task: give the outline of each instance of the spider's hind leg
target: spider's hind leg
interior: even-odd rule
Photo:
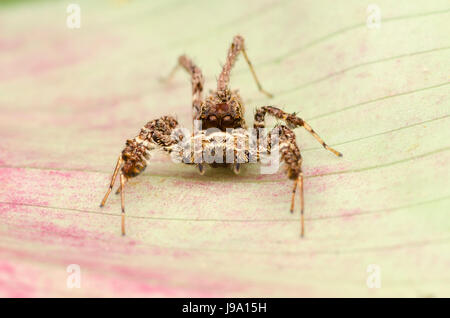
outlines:
[[[120,186],[119,186],[116,191],[115,194],[115,195],[119,195],[122,191],[122,187]],[[125,177],[124,185],[127,183],[128,179],[126,178]]]
[[[124,195],[124,191],[125,181],[126,179],[123,173],[121,173],[120,176],[120,186],[121,192],[120,190],[121,198],[121,230],[123,237],[125,234],[125,208]]]

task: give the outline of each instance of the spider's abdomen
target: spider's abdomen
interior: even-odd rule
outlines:
[[[214,168],[227,166],[232,163],[243,163],[256,162],[257,158],[256,149],[250,146],[251,141],[248,132],[243,129],[236,129],[231,133],[218,131],[208,134],[204,130],[195,135],[190,137],[186,144],[173,146],[173,158],[180,162],[182,161],[187,164],[198,164],[200,163],[207,164]]]

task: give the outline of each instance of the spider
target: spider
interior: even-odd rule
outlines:
[[[229,166],[237,175],[240,171],[241,164],[250,162],[249,135],[246,131],[247,127],[244,117],[244,105],[238,91],[229,89],[230,73],[238,56],[241,52],[250,69],[259,91],[269,97],[273,96],[263,89],[245,50],[243,37],[238,35],[233,38],[231,46],[228,51],[226,61],[217,81],[217,90],[211,91],[209,97],[203,99],[204,78],[200,69],[185,55],[180,56],[177,64],[166,79],[170,79],[180,67],[186,70],[191,77],[192,89],[192,121],[200,122],[203,128],[208,129],[215,128],[216,132],[210,135],[203,130],[198,134],[191,136],[191,141],[195,143],[201,137],[200,150],[212,150],[214,138],[221,137],[228,139],[244,138],[244,144],[233,143],[232,155],[237,159],[231,163],[203,162],[194,161],[195,151],[190,152],[183,164],[195,164],[200,174],[205,173],[205,164],[212,167]],[[161,149],[180,158],[181,154],[177,146],[179,141],[175,136],[174,132],[180,127],[177,120],[171,116],[164,116],[147,123],[135,138],[127,140],[125,147],[119,156],[113,173],[109,187],[99,207],[104,206],[118,176],[120,180],[120,185],[116,193],[121,195],[121,232],[125,236],[125,217],[124,188],[127,180],[140,174],[148,165],[151,153],[156,150]],[[326,149],[338,156],[343,154],[328,146],[306,122],[295,114],[290,114],[274,106],[264,106],[257,109],[254,116],[254,128],[265,128],[265,116],[269,115],[285,122],[285,124],[277,124],[268,135],[273,134],[276,128],[279,135],[279,150],[280,160],[284,165],[284,170],[288,178],[293,181],[290,211],[292,214],[294,209],[295,194],[298,187],[300,196],[300,236],[304,237],[304,208],[303,185],[302,158],[293,129],[303,127]],[[268,142],[268,151],[272,145]],[[256,160],[260,161],[259,152]]]

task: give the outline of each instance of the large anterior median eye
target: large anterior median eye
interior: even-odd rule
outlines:
[[[218,120],[216,116],[215,115],[212,115],[208,116],[208,117],[206,121],[206,127],[204,127],[205,129],[217,127],[218,124]]]
[[[233,122],[233,120],[231,116],[229,115],[226,116],[222,118],[222,123],[226,126],[231,125]]]

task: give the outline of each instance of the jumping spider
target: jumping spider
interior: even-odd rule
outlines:
[[[248,65],[260,92],[269,97],[273,96],[262,88],[245,50],[243,36],[236,35],[228,52],[227,58],[217,82],[217,90],[212,92],[208,98],[203,99],[204,78],[200,69],[186,56],[180,56],[177,65],[169,75],[167,79],[171,78],[179,67],[183,68],[191,75],[192,89],[192,104],[193,120],[201,121],[203,129],[217,128],[224,137],[233,138],[237,136],[248,138],[247,125],[244,119],[244,105],[238,91],[229,89],[230,72],[239,54],[242,53]],[[176,142],[172,132],[180,126],[173,116],[164,116],[147,123],[135,138],[127,140],[126,146],[118,158],[109,187],[100,205],[103,208],[114,185],[115,180],[120,170],[120,186],[117,192],[121,194],[122,219],[121,223],[122,235],[125,235],[125,220],[124,187],[127,180],[140,174],[146,167],[152,151],[160,149],[173,154]],[[284,164],[285,171],[289,179],[294,180],[291,201],[290,212],[293,214],[295,194],[298,186],[300,195],[301,229],[301,236],[304,237],[304,210],[302,160],[299,148],[296,143],[296,137],[292,129],[302,126],[326,149],[338,156],[342,156],[342,154],[328,146],[305,121],[293,114],[289,114],[274,106],[265,106],[256,110],[254,117],[254,128],[265,128],[265,115],[267,114],[284,121],[286,125],[278,125],[270,131],[276,129],[279,133],[279,151],[281,160]],[[214,167],[219,166],[231,166],[235,174],[239,173],[241,163],[248,163],[248,152],[244,152],[244,158],[233,163],[196,163],[199,173],[204,174],[204,164]],[[211,146],[212,139],[201,131],[202,140],[201,145],[203,149]],[[239,132],[234,135],[230,135],[226,128]],[[236,154],[242,153],[242,149],[234,149]],[[194,164],[193,160],[182,163]]]

